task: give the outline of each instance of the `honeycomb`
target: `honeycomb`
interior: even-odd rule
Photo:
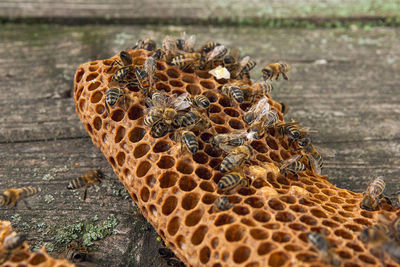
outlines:
[[[111,63],[120,57],[116,55],[110,59],[93,61],[79,66],[74,78],[74,98],[77,113],[95,145],[101,149],[116,174],[125,186],[143,214],[179,258],[188,266],[210,266],[214,267],[231,266],[259,267],[264,266],[325,266],[305,234],[312,231],[325,235],[341,260],[341,266],[354,267],[380,264],[380,258],[373,248],[361,242],[358,237],[363,229],[376,223],[381,212],[394,218],[395,212],[386,204],[378,211],[367,211],[360,208],[362,194],[339,188],[329,183],[326,178],[311,171],[309,167],[297,177],[289,173],[287,177],[281,174],[275,165],[295,153],[291,151],[288,140],[272,129],[260,140],[254,140],[250,144],[254,151],[251,163],[245,168],[247,177],[251,179],[251,185],[229,195],[229,202],[235,205],[227,211],[214,212],[213,203],[220,195],[216,185],[223,175],[217,168],[226,154],[209,143],[210,137],[219,133],[230,133],[247,127],[242,119],[244,113],[252,104],[248,102],[237,105],[217,91],[228,81],[223,79],[217,80],[206,71],[181,70],[161,60],[157,62],[155,87],[169,95],[187,92],[192,96],[202,94],[208,97],[211,103],[209,111],[210,129],[195,132],[199,140],[199,150],[193,155],[187,151],[181,153],[179,144],[173,141],[170,135],[154,139],[150,134],[151,129],[143,124],[145,109],[144,98],[138,88],[134,87],[126,89],[127,107],[114,105],[109,116],[105,116],[105,92],[116,68],[109,70]],[[142,65],[151,52],[144,50],[130,50],[134,65]],[[279,114],[283,121],[280,104],[270,99],[269,103]],[[393,261],[386,257],[387,266],[399,266]]]
[[[64,259],[55,259],[49,256],[46,252],[44,246],[39,252],[31,252],[26,242],[24,242],[23,246],[14,250],[10,256],[9,260],[2,265],[2,267],[26,267],[31,266],[54,267],[71,267],[76,265],[70,263]],[[16,234],[12,230],[10,221],[0,221],[0,252],[3,248],[3,242],[6,237],[12,234]]]

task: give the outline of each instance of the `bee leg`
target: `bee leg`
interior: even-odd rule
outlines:
[[[109,117],[108,116],[110,112],[109,106],[106,100],[105,101],[105,106],[106,110],[105,117]]]
[[[108,70],[107,71],[107,72],[111,71],[111,70],[114,66],[116,64],[120,66],[122,66],[122,65],[119,61],[115,60],[111,63],[111,64]]]
[[[87,192],[88,188],[86,187],[84,191],[83,197],[83,201],[85,201],[87,196]]]
[[[285,80],[289,80],[288,76],[284,73],[282,73],[282,75]]]
[[[394,206],[394,204],[388,196],[383,195],[382,194],[381,199],[383,198],[387,203],[388,204],[391,206]]]

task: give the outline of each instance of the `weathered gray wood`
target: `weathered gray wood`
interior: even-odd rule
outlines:
[[[68,178],[74,177],[94,168],[104,168],[109,176],[115,177],[101,154],[92,144],[75,113],[72,99],[66,93],[72,89],[73,75],[78,65],[86,61],[109,57],[124,48],[132,46],[138,39],[149,36],[160,41],[165,34],[178,35],[181,31],[196,33],[200,43],[209,40],[216,40],[229,46],[234,44],[242,49],[242,53],[255,58],[258,64],[252,75],[257,78],[264,63],[282,60],[293,64],[293,70],[289,73],[290,81],[274,82],[273,98],[287,102],[291,109],[287,116],[318,132],[313,134],[315,142],[336,152],[336,158],[327,158],[324,173],[329,174],[329,180],[339,186],[361,192],[372,177],[384,174],[388,183],[389,194],[399,189],[398,182],[400,162],[399,88],[400,80],[400,30],[393,28],[375,28],[371,30],[354,29],[350,31],[343,29],[322,30],[229,28],[189,27],[160,27],[96,26],[70,27],[33,25],[3,25],[0,34],[0,103],[1,107],[0,126],[0,188],[15,186],[39,185],[47,189],[41,195],[54,194],[54,200],[49,204],[42,198],[33,197],[30,203],[34,210],[28,212],[22,204],[17,211],[1,208],[0,219],[11,219],[17,230],[30,230],[35,238],[42,235],[41,228],[30,226],[44,221],[50,227],[63,226],[68,222],[91,217],[97,214],[100,220],[107,218],[111,211],[117,214],[119,234],[111,236],[97,243],[100,250],[94,254],[100,266],[109,266],[107,261],[112,260],[113,267],[119,264],[151,266],[157,247],[154,230],[147,231],[148,224],[144,223],[129,201],[113,193],[123,187],[117,183],[104,182],[98,192],[90,190],[87,202],[80,202],[81,193],[71,193],[64,189]],[[49,232],[36,242],[36,246],[49,241],[51,237]],[[54,176],[53,180],[42,179],[47,175]]]
[[[168,20],[177,21],[186,19],[192,21],[210,19],[220,21],[226,19],[240,20],[251,19],[256,19],[260,20],[274,18],[300,18],[315,17],[319,18],[344,17],[397,17],[400,10],[400,2],[396,0],[377,1],[369,0],[355,1],[357,0],[327,1],[307,0],[295,1],[297,0],[283,1],[276,0],[270,1],[265,0],[261,1],[214,1],[208,0],[204,1],[152,0],[121,0],[111,1],[79,0],[45,1],[40,0],[32,1],[20,0],[16,1],[8,0],[1,0],[0,5],[0,17],[11,18],[62,18],[73,23],[73,18],[98,19],[125,19],[129,21],[159,21]]]
[[[160,266],[166,266],[162,259],[154,256],[160,244],[156,239],[157,235],[150,224],[144,219],[124,188],[112,172],[107,162],[97,148],[93,146],[89,138],[82,138],[73,140],[63,140],[15,144],[0,144],[0,188],[28,186],[39,186],[42,190],[39,194],[28,199],[31,210],[27,209],[23,203],[19,203],[16,209],[0,207],[0,220],[11,220],[16,231],[27,233],[30,245],[37,249],[44,245],[50,249],[50,254],[54,256],[63,256],[66,248],[54,242],[55,237],[63,227],[97,216],[100,224],[112,213],[118,219],[118,225],[114,229],[114,234],[98,241],[94,241],[93,262],[98,266],[129,266]],[[89,189],[86,201],[82,200],[83,190],[72,191],[65,189],[70,180],[87,172],[98,168],[102,169],[108,178],[100,185]]]

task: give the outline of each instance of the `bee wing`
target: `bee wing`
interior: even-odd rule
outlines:
[[[226,49],[224,45],[218,45],[220,46],[216,46],[213,50],[209,52],[207,56],[207,60],[210,61],[214,59],[215,57],[220,56],[224,56],[220,54],[222,53],[221,52]]]
[[[224,151],[229,153],[234,151],[236,148],[236,146],[232,146],[225,143],[220,143],[219,146],[220,149],[224,150]]]
[[[188,63],[195,61],[196,61],[196,58],[191,57],[187,57],[183,59],[177,59],[177,57],[174,57],[181,62]]]
[[[172,37],[167,35],[163,40],[162,42],[162,46],[166,53],[173,52],[171,53],[175,53],[179,52],[178,48],[177,47],[175,38]]]
[[[247,136],[247,130],[246,132],[245,130],[240,132],[234,133],[231,134],[232,138],[230,141],[233,140],[242,138],[246,136]]]
[[[314,147],[318,152],[319,153],[324,156],[332,158],[333,157],[335,157],[336,153],[335,151],[325,148],[324,148],[317,146],[313,145]]]
[[[192,103],[188,97],[188,93],[184,93],[174,99],[173,102],[173,106],[174,106],[176,110],[183,110],[191,106],[192,104]]]
[[[316,159],[311,155],[307,155],[307,157],[309,161],[310,165],[315,172],[320,175],[322,171]]]
[[[185,37],[183,38],[185,41],[184,47],[185,51],[190,51],[194,50],[195,45],[196,41],[196,36],[194,35],[190,35],[188,38],[186,34],[185,33]]]
[[[246,65],[250,60],[250,57],[248,56],[245,57],[240,60],[239,67],[240,65],[238,72],[239,74]]]
[[[230,50],[229,55],[235,59],[235,61],[238,61],[240,54],[240,50],[236,47],[232,47]]]
[[[280,165],[280,170],[283,170],[284,169],[291,164],[296,161],[302,156],[298,154],[296,155],[295,155],[289,158],[284,161],[283,162],[281,166]]]

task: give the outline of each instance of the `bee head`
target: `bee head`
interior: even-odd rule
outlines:
[[[99,169],[95,172],[97,172],[97,177],[101,179],[104,179],[105,177],[104,173]]]
[[[371,197],[369,196],[364,196],[364,197],[361,203],[361,208],[369,211],[373,211],[376,204],[375,205],[376,201]]]
[[[121,50],[120,55],[121,60],[125,66],[131,65],[132,63],[132,59],[131,55],[127,52],[126,51],[122,51]]]

